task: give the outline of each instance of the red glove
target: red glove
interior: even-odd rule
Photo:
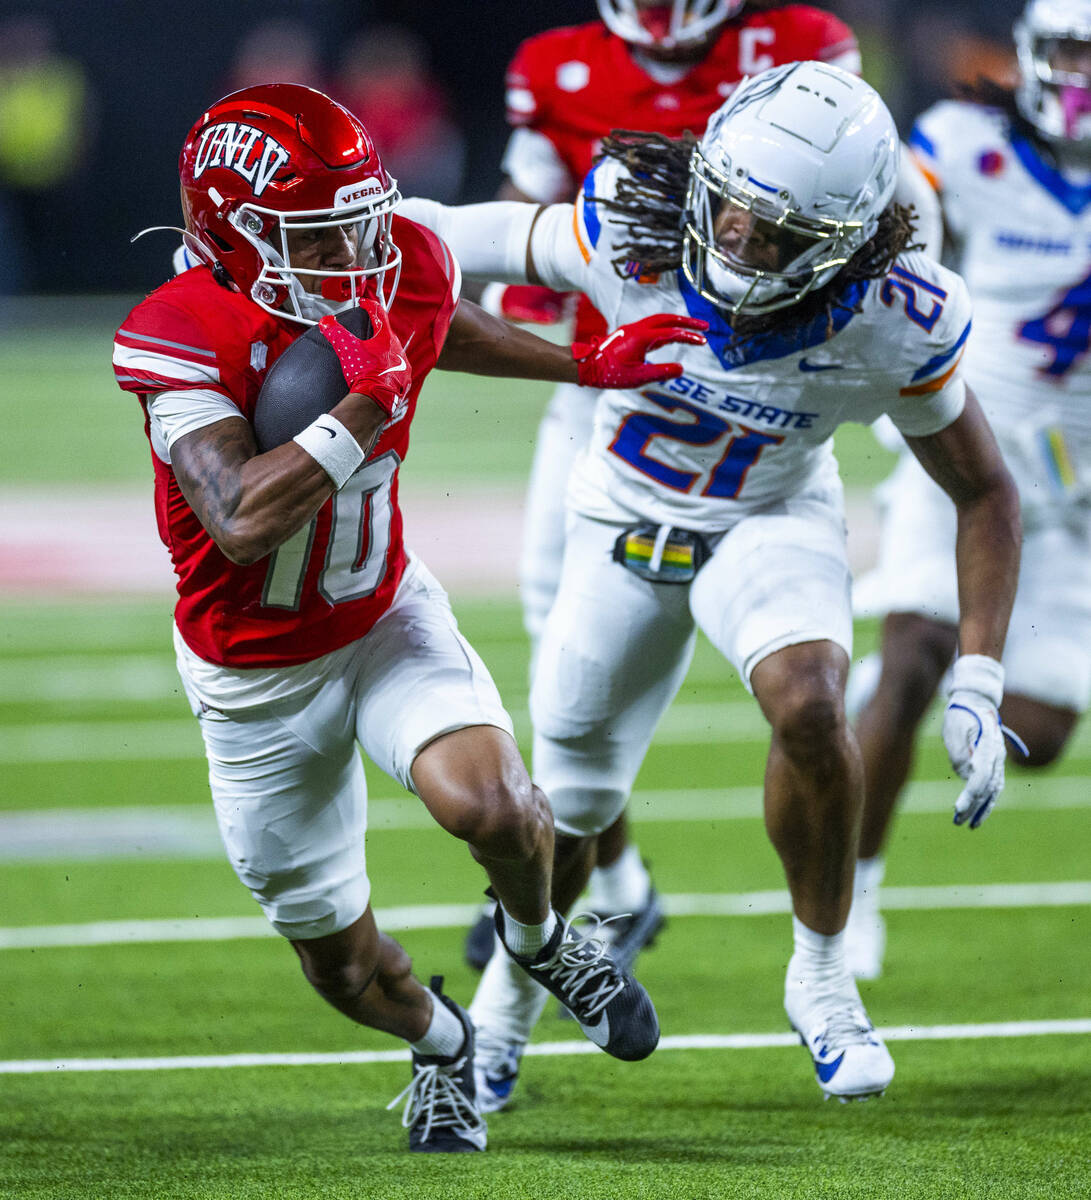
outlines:
[[[560,323],[568,314],[570,293],[558,292],[545,287],[533,285],[508,285],[492,283],[487,286],[482,295],[481,306],[494,315],[513,321],[550,325]]]
[[[349,392],[366,395],[389,417],[394,415],[405,403],[412,381],[412,375],[402,345],[393,332],[387,312],[377,301],[369,299],[360,302],[370,319],[373,332],[369,339],[358,338],[329,314],[319,321],[317,328],[334,349],[348,385]]]
[[[574,343],[571,349],[578,369],[578,381],[581,386],[599,388],[633,388],[678,377],[683,373],[683,366],[677,362],[649,363],[644,360],[647,353],[664,345],[674,343],[697,345],[706,343],[704,333],[709,327],[708,322],[686,316],[658,313],[617,328],[601,338],[593,338],[590,344]]]

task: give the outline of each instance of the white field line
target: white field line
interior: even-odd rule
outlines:
[[[26,656],[0,659],[0,697],[5,704],[36,702],[94,702],[103,705],[140,701],[167,701],[181,693],[180,680],[172,659],[162,654],[130,654],[80,655],[75,654]]]
[[[204,749],[196,721],[188,717],[170,717],[148,720],[114,720],[64,721],[5,725],[0,731],[0,764],[202,758]],[[694,745],[749,742],[768,738],[768,727],[754,701],[737,701],[678,703],[668,710],[654,735],[657,743],[669,745]],[[531,732],[527,710],[512,708],[511,713],[520,737]]]
[[[222,846],[210,804],[188,806],[31,809],[0,813],[0,862],[120,860],[129,858],[220,859]],[[630,817],[639,822],[707,822],[761,818],[763,790],[755,785],[726,788],[635,791],[629,806]],[[1013,774],[1000,801],[997,821],[1003,811],[1052,811],[1091,808],[1091,790],[1085,777],[1070,776],[1027,777]],[[406,794],[399,799],[383,797],[369,799],[369,830],[374,834],[386,831],[422,829],[434,826],[432,818],[416,799]],[[952,810],[957,790],[953,779],[911,783],[900,808],[911,813],[945,813]]]
[[[201,759],[204,751],[197,723],[186,715],[141,720],[80,720],[30,723],[7,723],[0,727],[0,765],[38,763],[168,760]],[[678,701],[666,712],[655,732],[653,742],[657,746],[730,745],[768,741],[769,729],[756,703],[749,699],[699,702]],[[1085,753],[1091,749],[1091,722],[1086,722],[1075,732],[1068,753]],[[526,708],[510,708],[518,738],[528,737],[532,729]],[[938,712],[923,726],[922,735],[929,738],[938,733]],[[136,684],[129,699],[150,701]]]
[[[217,918],[144,919],[0,928],[0,950],[213,941],[271,938],[278,936],[262,917],[227,917]],[[882,897],[884,911],[963,909],[1010,909],[1091,905],[1091,880],[1053,883],[1025,883],[883,888]],[[673,917],[706,916],[759,916],[791,913],[791,903],[787,891],[772,890],[730,894],[673,894],[662,897],[666,913]],[[374,912],[378,926],[390,932],[423,929],[463,928],[472,922],[480,910],[477,904],[395,906]]]
[[[187,1069],[222,1069],[270,1066],[363,1065],[406,1062],[410,1059],[408,1049],[397,1050],[216,1055],[130,1058],[93,1058],[30,1060],[0,1060],[0,1075],[75,1072],[157,1071]],[[1091,1019],[1074,1019],[880,1028],[879,1033],[889,1042],[940,1040],[997,1039],[1091,1034]],[[708,1034],[669,1036],[661,1038],[656,1053],[673,1050],[748,1050],[799,1046],[799,1038],[794,1032],[742,1034]],[[531,1044],[525,1049],[528,1056],[554,1057],[598,1054],[600,1049],[587,1040]]]

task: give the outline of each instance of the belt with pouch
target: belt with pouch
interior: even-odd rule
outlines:
[[[640,578],[656,583],[683,584],[691,582],[711,552],[704,536],[698,532],[664,525],[646,524],[623,531],[615,541],[612,557],[615,561]]]

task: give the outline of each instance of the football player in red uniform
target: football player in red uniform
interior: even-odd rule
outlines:
[[[601,21],[546,31],[521,43],[506,75],[507,120],[513,129],[502,163],[506,177],[498,198],[549,203],[573,200],[605,137],[615,128],[654,131],[673,137],[704,129],[707,119],[744,77],[792,60],[821,60],[858,73],[861,59],[853,31],[834,15],[805,4],[749,4],[737,0],[598,0]],[[538,640],[558,586],[563,555],[565,486],[572,463],[590,439],[595,397],[564,384],[555,391],[540,426],[527,497],[520,584],[525,626],[532,642],[532,674]],[[629,843],[625,815],[599,837],[597,865],[591,876],[589,908],[613,918],[609,927],[617,959],[630,962],[664,923],[660,901],[636,846]],[[484,306],[509,319],[550,323],[560,320],[571,307],[565,297],[542,287],[490,285],[484,292]],[[491,913],[486,910],[467,938],[466,955],[472,966],[483,967],[493,949]],[[605,332],[605,323],[585,296],[575,304],[575,336],[578,341]]]
[[[460,1152],[484,1149],[486,1134],[474,1097],[472,1024],[435,978],[429,991],[413,977],[407,953],[375,926],[365,865],[366,786],[357,748],[418,796],[441,826],[467,843],[498,897],[497,932],[515,961],[572,1008],[586,1033],[617,1058],[644,1058],[659,1038],[655,1011],[642,987],[593,939],[580,938],[549,907],[554,832],[547,801],[531,784],[511,734],[511,724],[484,665],[460,635],[443,589],[404,545],[396,491],[420,385],[433,366],[604,386],[675,375],[676,364],[645,365],[644,351],[669,341],[702,339],[693,323],[645,321],[575,359],[567,351],[459,302],[460,269],[439,237],[394,213],[400,197],[361,122],[327,97],[300,85],[276,84],[243,89],[210,107],[191,130],[179,157],[186,246],[200,261],[138,303],[117,332],[114,361],[119,386],[140,398],[152,451],[157,521],[177,574],[175,642],[181,679],[205,740],[214,803],[229,859],[278,932],[290,940],[314,989],[352,1020],[401,1036],[413,1046],[413,1071],[404,1114],[411,1150]],[[340,361],[348,392],[293,438],[259,452],[252,423],[265,375],[303,329],[316,323]],[[372,337],[354,338],[332,315],[359,302],[369,313]]]

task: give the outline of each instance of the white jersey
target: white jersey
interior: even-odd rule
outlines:
[[[957,264],[974,298],[974,329],[964,357],[964,373],[994,428],[1027,508],[1057,503],[1063,496],[1091,498],[1091,259],[1091,178],[1078,181],[1063,173],[1000,111],[969,103],[949,101],[935,105],[920,117],[909,140],[915,155],[940,194],[945,220],[958,254]]]
[[[547,209],[534,235],[535,260],[544,283],[585,292],[612,327],[660,312],[686,313],[710,322],[707,346],[668,346],[648,356],[657,361],[679,360],[685,368],[681,378],[639,390],[603,392],[597,404],[593,437],[570,474],[569,504],[587,516],[607,520],[643,519],[711,533],[729,528],[741,517],[829,479],[836,471],[831,438],[844,421],[869,423],[887,411],[903,434],[923,437],[943,429],[961,413],[965,392],[958,364],[970,327],[970,304],[963,280],[921,253],[903,254],[886,278],[845,288],[833,313],[834,335],[827,340],[825,314],[806,327],[765,335],[735,346],[722,313],[690,287],[681,270],[653,277],[621,276],[614,265],[631,233],[608,206],[624,168],[605,159],[590,172],[576,205]]]

